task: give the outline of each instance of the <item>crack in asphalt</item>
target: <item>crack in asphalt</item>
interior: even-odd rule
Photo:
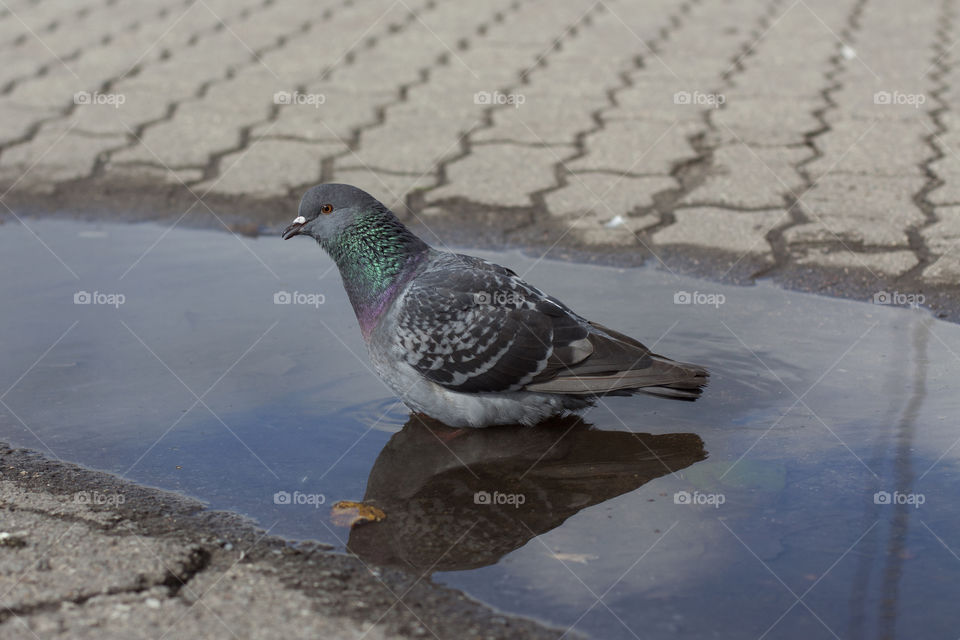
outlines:
[[[165,569],[162,579],[148,580],[144,574],[137,574],[133,586],[116,586],[88,591],[66,597],[37,601],[15,606],[0,606],[0,625],[11,619],[58,611],[67,603],[82,606],[94,598],[128,594],[133,595],[140,594],[157,587],[167,588],[167,597],[172,598],[181,597],[182,590],[198,575],[211,566],[212,554],[201,546],[193,546],[189,550],[187,557],[176,563],[178,567]],[[70,521],[59,514],[57,519]],[[49,517],[50,513],[39,511],[43,515]]]

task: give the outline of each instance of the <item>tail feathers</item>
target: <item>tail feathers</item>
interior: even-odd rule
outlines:
[[[662,387],[651,387],[633,390],[630,394],[637,393],[642,393],[646,395],[674,400],[689,401],[696,401],[701,395],[703,389],[691,390],[685,390]],[[615,394],[620,392],[612,392]]]
[[[697,399],[708,381],[709,373],[703,367],[674,361],[651,353],[651,357],[643,368],[592,374],[559,376],[551,380],[528,385],[525,390],[552,393],[595,396],[642,391],[656,395],[680,399]]]
[[[551,368],[547,379],[536,379],[525,386],[524,390],[577,396],[598,396],[612,394],[629,394],[639,391],[683,399],[697,399],[710,377],[706,369],[696,365],[679,362],[653,353],[639,341],[596,323],[590,323],[592,330],[585,338],[576,343],[575,360],[567,359],[568,353],[564,352],[560,362]]]
[[[653,353],[654,367],[661,366],[667,370],[667,375],[673,375],[677,379],[673,382],[661,385],[673,389],[694,390],[701,390],[707,384],[709,377],[709,371],[702,366],[675,361]]]
[[[695,400],[701,396],[704,387],[708,384],[709,372],[703,367],[687,363],[682,363],[663,358],[663,363],[671,366],[673,370],[679,370],[680,379],[670,383],[643,388],[635,389],[647,394],[666,398],[682,400]],[[654,355],[655,359],[663,357]],[[655,360],[656,363],[662,360]]]

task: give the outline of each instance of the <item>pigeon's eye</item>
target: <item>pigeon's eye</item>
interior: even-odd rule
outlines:
[[[332,204],[323,204],[320,208],[321,213],[324,214],[329,214],[333,212],[334,208]]]

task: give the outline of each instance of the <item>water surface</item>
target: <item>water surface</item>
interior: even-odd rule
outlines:
[[[617,269],[532,259],[517,252],[475,254],[505,264],[590,318],[641,339],[666,355],[707,365],[713,374],[704,398],[693,404],[648,397],[609,398],[577,419],[557,420],[534,429],[456,430],[412,419],[370,370],[359,331],[332,263],[307,239],[242,238],[222,232],[53,220],[0,225],[0,251],[8,274],[0,284],[3,303],[0,439],[142,482],[197,497],[214,508],[244,512],[277,536],[324,541],[372,563],[400,566],[498,607],[596,638],[956,638],[960,581],[960,512],[958,496],[960,329],[916,310],[786,292],[769,285],[728,287],[652,269]],[[330,506],[334,501],[364,499],[387,512],[385,521],[348,530],[331,521]]]

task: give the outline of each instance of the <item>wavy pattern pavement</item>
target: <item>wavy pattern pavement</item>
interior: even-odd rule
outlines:
[[[7,206],[56,204],[83,209],[86,197],[103,209],[128,207],[131,194],[162,194],[149,202],[160,214],[179,216],[200,199],[217,215],[278,224],[299,192],[318,181],[349,181],[380,195],[399,212],[430,227],[466,220],[500,229],[503,238],[561,247],[616,247],[681,268],[697,255],[719,256],[713,276],[747,278],[810,269],[859,274],[860,281],[949,287],[960,279],[960,151],[954,91],[955,0],[923,3],[904,13],[895,0],[589,1],[496,0],[468,10],[449,0],[337,0],[319,4],[305,0],[161,0],[7,2],[0,13],[0,191]]]

